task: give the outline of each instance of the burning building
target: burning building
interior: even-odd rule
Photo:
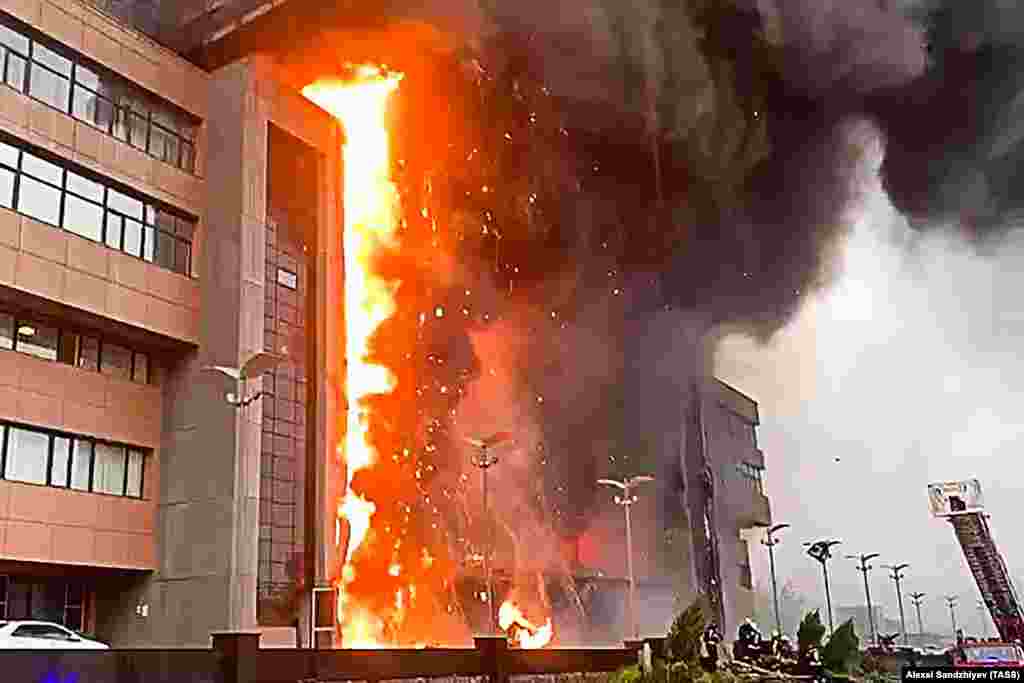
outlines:
[[[601,224],[585,239],[629,241],[605,220],[679,191],[671,155],[652,154],[644,123],[628,111],[585,116],[597,129],[560,119],[561,104],[540,84],[520,129],[498,95],[522,103],[530,69],[508,51],[501,78],[454,50],[453,25],[381,22],[386,7],[358,16],[316,10],[322,35],[310,44],[281,44],[311,24],[309,3],[98,3],[33,1],[0,6],[6,87],[0,88],[4,241],[0,272],[0,354],[10,399],[0,406],[4,448],[0,618],[52,618],[120,645],[206,646],[211,631],[259,628],[267,645],[293,645],[331,636],[346,646],[464,642],[491,615],[523,647],[621,636],[621,532],[593,482],[624,467],[651,469],[659,482],[638,513],[640,600],[646,632],[664,628],[675,592],[707,593],[729,629],[743,608],[745,554],[737,530],[770,520],[759,482],[764,460],[752,440],[757,408],[737,393],[692,371],[703,345],[684,318],[649,315],[663,305],[599,248],[567,261],[552,222]],[[495,500],[482,510],[464,439],[490,428],[514,429],[517,444],[494,473]],[[610,360],[562,377],[538,329],[538,317]],[[544,115],[549,155],[531,158],[472,147],[492,126],[505,126],[499,145],[514,144]],[[271,353],[276,362],[257,379],[237,382],[210,368],[239,368],[256,352]],[[628,176],[649,178],[615,205],[600,196]],[[499,605],[480,599],[480,557],[487,555]],[[594,292],[625,307],[596,314]],[[573,208],[558,203],[563,192],[582,192]],[[526,184],[512,191],[499,184],[519,174]],[[650,248],[631,258],[653,269]],[[440,76],[454,65],[463,70],[456,83]],[[620,154],[611,176],[597,170]],[[608,125],[622,142],[609,146]]]

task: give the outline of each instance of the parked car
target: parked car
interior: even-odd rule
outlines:
[[[39,621],[0,621],[0,649],[57,649],[75,649],[98,650],[109,649],[108,645],[87,638],[58,624]]]

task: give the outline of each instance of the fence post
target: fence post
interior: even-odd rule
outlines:
[[[624,649],[633,653],[634,657],[635,657],[634,662],[642,672],[647,672],[647,667],[645,666],[644,647],[644,641],[639,639],[627,639],[623,641]]]
[[[483,668],[483,674],[487,676],[490,683],[508,683],[509,677],[507,671],[507,664],[505,660],[505,656],[508,649],[508,641],[506,636],[476,636],[474,640],[474,646],[480,654]]]
[[[258,632],[221,632],[212,634],[213,649],[220,655],[220,668],[223,678],[223,683],[250,683],[254,678],[253,673],[256,669],[256,660],[258,656],[260,635]]]

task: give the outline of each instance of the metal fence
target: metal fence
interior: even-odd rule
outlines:
[[[546,677],[573,674],[578,683],[595,683],[595,674],[613,672],[636,662],[642,644],[633,641],[620,648],[522,650],[509,648],[505,637],[475,638],[475,648],[449,649],[316,650],[302,649],[259,649],[259,634],[251,633],[214,634],[211,650],[116,650],[102,651],[18,650],[0,652],[0,680],[27,683],[323,683],[338,681],[365,681],[369,683],[406,679],[486,679],[486,683],[519,683],[525,677]]]

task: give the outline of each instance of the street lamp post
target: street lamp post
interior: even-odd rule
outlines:
[[[955,641],[957,637],[957,626],[955,608],[958,598],[958,597],[954,595],[944,596],[944,598],[950,611],[951,620],[953,636]]]
[[[778,524],[767,528],[766,537],[761,542],[768,547],[770,563],[770,571],[777,632],[781,635],[783,631],[781,623],[781,619],[779,607],[776,575],[774,557],[774,547],[779,541],[774,536],[775,533],[789,527],[789,524]]]
[[[628,615],[631,633],[634,639],[639,639],[638,626],[635,608],[635,579],[634,574],[630,508],[639,499],[632,491],[640,484],[654,481],[654,477],[647,475],[638,475],[621,480],[605,479],[599,479],[596,483],[614,487],[621,491],[621,495],[615,495],[614,503],[621,505],[624,509],[627,550],[628,594]]]
[[[978,600],[977,605],[979,616],[980,630],[982,637],[987,638],[988,636],[988,629],[985,617],[987,606],[983,600]]]
[[[922,592],[914,592],[909,594],[910,597],[915,607],[919,629],[918,634],[923,636],[923,623],[921,615],[921,605],[926,594]]]
[[[891,571],[891,576],[896,586],[901,627],[904,644],[909,645],[908,635],[906,629],[905,618],[901,590],[901,581],[904,577],[902,573],[905,569],[909,567],[910,564],[905,563],[894,566],[888,564],[884,566]]]
[[[864,585],[871,638],[875,645],[878,645],[877,633],[874,621],[874,617],[869,588],[868,573],[872,567],[868,562],[872,559],[878,557],[880,553],[871,553],[873,554],[849,555],[846,558],[857,560],[859,564],[857,568],[863,575]]]
[[[491,452],[492,448],[510,441],[512,435],[506,432],[501,432],[484,439],[476,439],[468,438],[464,440],[477,449],[478,453],[471,457],[471,464],[481,470],[482,484],[482,500],[483,514],[488,528],[486,533],[487,541],[483,559],[485,578],[485,586],[487,601],[488,623],[488,636],[496,633],[493,581],[490,562],[492,552],[493,536],[489,515],[488,500],[488,470],[499,462],[499,458]]]
[[[832,558],[831,551],[832,547],[841,543],[841,540],[820,540],[813,542],[807,542],[803,545],[807,547],[807,554],[820,563],[823,571],[826,602],[829,626],[830,635],[834,630],[831,604],[828,572],[827,565],[828,560]]]

